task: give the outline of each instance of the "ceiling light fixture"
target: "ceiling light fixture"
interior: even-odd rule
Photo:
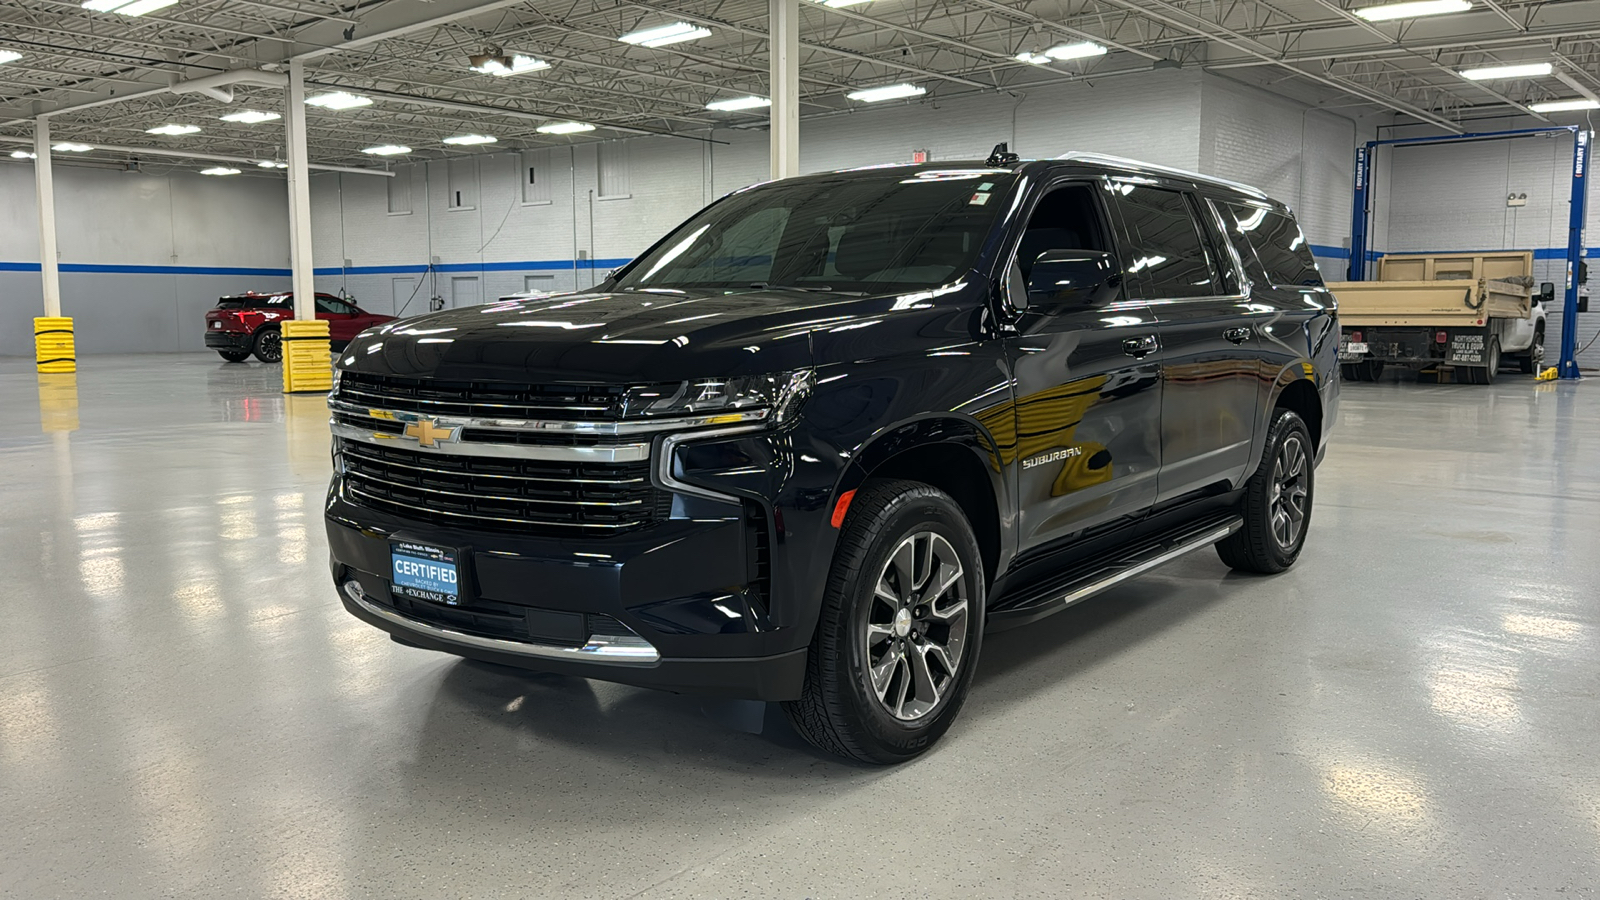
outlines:
[[[257,163],[258,167],[266,169],[285,169],[289,167],[286,162],[271,160],[262,160]]]
[[[1355,15],[1368,21],[1386,21],[1469,11],[1472,7],[1470,0],[1410,0],[1412,1],[1371,6],[1353,10]]]
[[[1542,63],[1516,64],[1463,70],[1458,73],[1468,80],[1484,80],[1547,76],[1552,74],[1553,66],[1550,62]]]
[[[1021,62],[1036,65],[1047,65],[1053,61],[1051,57],[1044,54],[1030,51],[1025,51],[1016,55],[1015,59]]]
[[[618,41],[653,48],[706,37],[712,33],[709,29],[684,22],[676,22],[668,25],[637,31],[620,36]]]
[[[93,145],[71,142],[63,142],[52,145],[52,150],[59,152],[81,153],[90,151],[94,149]]]
[[[864,102],[877,102],[919,96],[926,93],[926,89],[922,87],[905,83],[898,84],[860,90],[847,94],[848,99]]]
[[[332,110],[343,110],[367,106],[373,102],[370,98],[341,91],[335,91],[307,98],[304,102],[308,105],[316,106]]]
[[[1551,101],[1532,104],[1529,108],[1537,113],[1576,111],[1600,109],[1600,100],[1588,99],[1571,99],[1569,100]]]
[[[220,166],[200,170],[200,174],[210,176],[228,176],[241,174],[241,170],[235,168]]]
[[[1044,55],[1056,60],[1062,61],[1100,56],[1105,55],[1108,51],[1107,47],[1097,43],[1085,41],[1074,43],[1057,45],[1044,51]]]
[[[594,130],[595,126],[591,124],[579,122],[563,122],[544,125],[535,128],[538,133],[561,135],[585,132]]]
[[[82,8],[97,12],[113,12],[128,16],[139,16],[177,4],[178,0],[86,0],[82,4]]]
[[[220,121],[245,124],[256,124],[281,119],[281,114],[274,112],[250,110],[244,110],[220,117]]]
[[[868,2],[868,0],[813,0],[821,5],[830,8],[841,8]]]
[[[0,64],[13,62],[22,58],[22,54],[18,52],[10,50],[0,50]]]
[[[483,57],[475,56],[469,57],[471,71],[498,77],[506,77],[550,68],[550,63],[544,60],[518,54],[510,57]]]
[[[470,146],[497,143],[497,137],[480,134],[466,134],[442,138],[442,142],[449,145]]]
[[[716,101],[707,104],[706,109],[714,111],[733,112],[759,108],[771,107],[771,100],[767,98],[750,96],[742,98]]]
[[[198,126],[171,123],[146,130],[146,133],[151,134],[169,136],[178,136],[196,133],[201,130]]]
[[[37,155],[32,152],[21,150],[15,150],[9,155],[14,159],[36,159]]]
[[[413,151],[408,146],[390,144],[370,147],[359,151],[365,154],[380,156],[391,156],[407,154]]]

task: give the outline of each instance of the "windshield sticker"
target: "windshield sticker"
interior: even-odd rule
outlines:
[[[969,205],[977,205],[979,206],[986,205],[992,195],[985,193],[975,193],[969,201]]]
[[[988,191],[993,189],[994,183],[986,182],[979,185],[978,190],[981,191]]]

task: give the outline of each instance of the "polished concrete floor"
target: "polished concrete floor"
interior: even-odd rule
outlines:
[[[1539,385],[1513,377],[1491,387],[1347,384],[1341,425],[1320,477],[1311,541],[1297,568],[1275,579],[1232,576],[1206,551],[1025,630],[994,636],[963,718],[932,755],[892,771],[846,765],[807,749],[771,710],[490,667],[396,645],[343,612],[330,586],[318,509],[328,470],[322,398],[280,395],[277,368],[180,355],[86,359],[74,382],[40,384],[27,360],[0,360],[0,897],[786,897],[1422,898],[1595,896],[1600,869],[1600,383]]]

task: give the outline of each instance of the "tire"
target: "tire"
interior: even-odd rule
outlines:
[[[232,363],[236,363],[243,362],[248,359],[251,354],[250,351],[218,351],[219,355],[226,361]]]
[[[1342,379],[1347,382],[1353,382],[1362,380],[1361,375],[1360,363],[1342,363],[1340,367]]]
[[[280,363],[282,358],[281,336],[280,329],[275,328],[262,328],[256,334],[254,344],[254,356],[263,363]]]
[[[1369,382],[1376,382],[1380,379],[1384,366],[1384,362],[1380,360],[1367,360],[1357,364],[1357,374],[1358,380]]]
[[[1523,374],[1537,374],[1541,368],[1544,355],[1545,332],[1541,324],[1536,330],[1533,341],[1528,350],[1519,358],[1520,370]]]
[[[1240,510],[1244,520],[1242,527],[1216,545],[1218,554],[1224,564],[1237,571],[1262,574],[1275,574],[1292,567],[1301,552],[1310,523],[1314,493],[1314,449],[1308,429],[1299,414],[1282,408],[1275,411],[1261,462],[1246,484]]]
[[[1485,365],[1481,367],[1465,368],[1459,368],[1455,370],[1466,377],[1457,376],[1459,382],[1481,385],[1492,385],[1498,372],[1501,356],[1500,346],[1498,337],[1490,336],[1484,351]]]
[[[978,660],[985,612],[985,584],[981,554],[970,524],[953,498],[933,487],[913,480],[869,481],[854,498],[830,571],[818,624],[810,649],[802,697],[782,705],[795,731],[822,750],[867,763],[892,764],[910,760],[929,749],[950,727],[966,698]],[[924,590],[942,583],[930,603]]]

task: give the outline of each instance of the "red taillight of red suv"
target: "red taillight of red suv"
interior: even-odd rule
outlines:
[[[1360,331],[1351,331],[1349,337],[1349,342],[1359,343],[1363,341],[1363,333]]]
[[[237,332],[248,333],[260,324],[261,315],[255,311],[238,309],[211,309],[205,315],[208,330],[227,332]]]

